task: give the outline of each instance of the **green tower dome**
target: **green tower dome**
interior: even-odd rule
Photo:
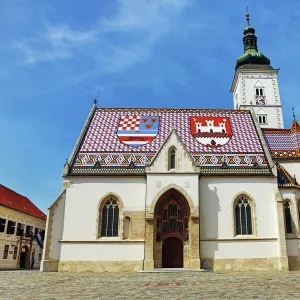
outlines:
[[[235,70],[239,68],[272,68],[270,65],[270,60],[262,53],[258,51],[257,44],[257,38],[255,34],[255,30],[254,28],[250,26],[249,17],[249,13],[247,13],[246,16],[247,23],[247,27],[244,30],[243,45],[244,43],[244,54],[237,59]]]

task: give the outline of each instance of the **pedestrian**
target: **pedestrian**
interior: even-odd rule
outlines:
[[[31,268],[33,268],[35,261],[34,255],[33,253],[31,260]]]

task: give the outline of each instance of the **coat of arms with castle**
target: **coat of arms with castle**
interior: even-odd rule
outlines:
[[[191,131],[192,136],[200,143],[207,146],[214,147],[219,147],[224,145],[230,140],[232,136],[232,132],[229,119],[228,117],[190,117]]]

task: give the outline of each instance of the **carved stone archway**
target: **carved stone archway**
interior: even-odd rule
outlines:
[[[183,193],[173,186],[168,189],[164,189],[157,194],[149,208],[148,206],[146,221],[146,233],[145,252],[144,269],[149,270],[162,267],[162,250],[164,241],[171,237],[180,239],[183,245],[183,268],[200,269],[199,228],[199,215],[197,210],[193,203],[192,199],[188,196],[186,192]]]

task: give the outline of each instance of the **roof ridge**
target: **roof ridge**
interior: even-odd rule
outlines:
[[[6,186],[2,184],[0,184],[0,186],[1,186],[11,191],[15,194],[16,194],[25,198],[31,202],[28,197],[25,196],[17,192]]]
[[[219,111],[231,111],[239,113],[244,113],[249,111],[247,110],[241,110],[226,108],[174,108],[166,107],[168,108],[158,107],[153,107],[155,108],[147,107],[97,107],[96,110],[104,110],[113,109],[120,110],[118,109],[128,110],[132,110],[136,109],[141,110],[186,110],[184,111],[191,110],[207,110],[212,111],[210,110]]]

